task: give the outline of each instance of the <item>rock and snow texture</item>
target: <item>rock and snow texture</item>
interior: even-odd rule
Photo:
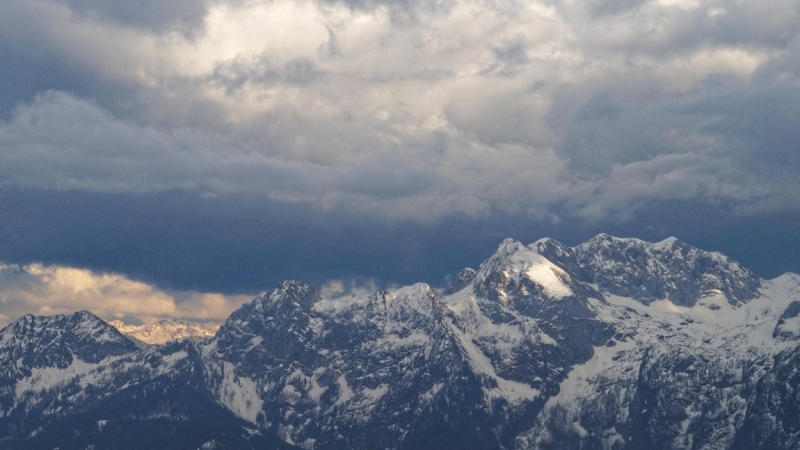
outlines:
[[[207,340],[185,340],[139,349],[111,327],[87,313],[53,318],[24,317],[0,332],[0,438],[24,443],[43,435],[74,412],[100,409],[111,391],[139,401],[150,391],[173,401],[173,416],[186,397],[201,403],[233,428],[219,435],[206,434],[191,447],[234,448],[222,436],[238,436],[239,448],[256,448],[253,440],[277,436],[284,442],[304,448],[479,449],[800,449],[800,276],[791,274],[765,281],[722,254],[698,250],[673,238],[657,243],[601,235],[573,248],[547,238],[526,246],[509,238],[476,270],[464,269],[441,294],[423,283],[369,295],[334,299],[322,298],[312,286],[289,280],[240,308]]]
[[[721,253],[702,251],[672,237],[657,243],[651,243],[631,238],[624,239],[602,234],[572,249],[551,239],[540,240],[529,246],[584,281],[597,285],[601,290],[613,294],[633,298],[644,302],[667,299],[680,306],[692,306],[698,298],[719,293],[724,294],[731,304],[742,303],[758,296],[761,280],[753,273]]]
[[[193,450],[210,441],[226,443],[213,448],[239,449],[274,448],[288,449],[292,446],[250,428],[230,410],[219,404],[206,387],[204,366],[196,343],[188,340],[175,341],[142,349],[114,328],[88,312],[48,317],[25,316],[0,331],[0,367],[3,377],[0,381],[0,448],[19,449],[59,448],[68,449],[103,448]]]
[[[770,281],[760,279],[725,256],[703,253],[673,239],[653,244],[601,236],[578,248],[616,241],[621,244],[605,255],[633,247],[635,256],[627,260],[634,270],[626,270],[622,255],[603,272],[583,273],[583,278],[595,282],[605,294],[606,303],[592,303],[604,322],[615,325],[616,334],[606,347],[597,348],[591,361],[574,367],[557,396],[550,397],[535,426],[517,438],[517,448],[694,449],[798,448],[799,414],[790,407],[800,400],[796,393],[797,346],[790,317],[795,316],[800,290],[800,278],[791,273]],[[653,249],[683,249],[670,255],[673,260],[645,263]],[[634,276],[643,281],[626,286],[620,282]],[[654,286],[662,286],[662,298],[653,298]],[[686,266],[665,272],[663,267],[675,267],[677,261]],[[581,268],[584,257],[579,255],[573,261]],[[688,271],[691,275],[677,277],[673,274]],[[596,265],[602,259],[596,256],[589,259]],[[687,291],[696,293],[696,297],[687,297]],[[643,276],[642,267],[651,268]],[[786,370],[794,364],[794,372]]]
[[[82,311],[73,314],[47,317],[24,316],[0,331],[0,383],[6,384],[30,377],[33,370],[55,369],[63,370],[75,363],[95,364],[107,357],[127,354],[137,349],[134,343],[120,334],[117,330],[87,311]]]
[[[783,341],[787,340],[792,341],[800,340],[800,301],[796,300],[787,306],[777,323],[773,332],[773,338]]]
[[[151,324],[135,325],[130,325],[118,320],[111,321],[108,323],[114,327],[123,334],[134,338],[148,344],[162,344],[175,339],[205,339],[213,336],[219,328],[219,324],[208,322],[191,322],[168,319],[165,319]]]
[[[276,433],[288,442],[306,447],[325,448],[358,448],[371,441],[397,444],[406,441],[424,441],[425,434],[440,431],[420,418],[437,420],[435,411],[448,401],[470,404],[484,401],[480,382],[464,363],[461,346],[455,341],[436,293],[426,285],[420,284],[396,290],[343,300],[322,300],[310,286],[294,282],[284,282],[275,290],[242,307],[225,323],[205,350],[212,388],[224,403],[228,391],[241,392],[247,384],[259,395],[251,404],[263,402],[265,407],[254,416],[250,410],[242,417]],[[238,388],[225,380],[239,380]]]

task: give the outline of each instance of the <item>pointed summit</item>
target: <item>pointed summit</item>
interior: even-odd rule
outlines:
[[[473,281],[475,292],[490,299],[503,300],[511,290],[515,290],[528,283],[534,283],[530,288],[525,288],[525,292],[534,291],[539,292],[546,297],[558,299],[575,295],[571,287],[571,278],[569,274],[536,251],[526,247],[518,241],[511,239],[505,239],[498,247],[497,251],[479,267]]]
[[[135,344],[110,325],[88,311],[82,311],[67,315],[43,316],[25,315],[0,331],[0,379],[14,379],[29,375],[32,369],[52,367],[62,369],[71,365],[76,358],[87,363],[96,363],[110,356],[116,356],[139,350]]]
[[[308,362],[314,360],[317,356],[313,349],[313,341],[319,336],[319,320],[312,311],[313,306],[321,300],[318,291],[311,285],[295,281],[283,281],[274,289],[244,305],[237,309],[218,330],[215,337],[218,354],[229,361],[237,362],[257,356],[259,363],[248,367],[248,377],[267,369],[276,361],[283,361],[290,356],[299,361]]]
[[[319,293],[312,285],[292,280],[287,280],[279,283],[277,287],[271,291],[260,297],[255,298],[252,302],[255,308],[268,315],[286,313],[294,310],[298,310],[306,313],[310,312],[313,307],[320,299]]]

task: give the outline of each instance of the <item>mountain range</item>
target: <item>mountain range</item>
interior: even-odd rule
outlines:
[[[800,449],[800,276],[791,273],[766,281],[721,253],[703,251],[673,238],[654,243],[601,235],[573,248],[548,238],[526,245],[508,238],[476,269],[463,269],[442,292],[423,283],[361,296],[322,299],[314,286],[290,280],[237,309],[213,335],[203,339],[177,339],[158,345],[142,345],[87,311],[48,317],[24,316],[0,331],[0,447],[11,449],[290,449],[648,449]]]
[[[211,322],[194,322],[169,319],[163,319],[156,322],[147,324],[128,324],[120,320],[114,320],[107,322],[112,326],[125,335],[133,338],[146,344],[162,344],[172,340],[184,338],[191,339],[201,339],[212,337],[219,328],[219,324]]]

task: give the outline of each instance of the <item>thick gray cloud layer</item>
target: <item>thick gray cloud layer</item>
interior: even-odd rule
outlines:
[[[0,4],[0,56],[11,63],[0,65],[0,193],[31,192],[120,198],[179,194],[231,202],[263,201],[273,211],[303,210],[303,221],[320,227],[431,226],[515,217],[516,223],[581,224],[587,229],[659,216],[658,208],[709,207],[746,220],[800,214],[800,30],[798,3],[793,0],[738,1],[714,0],[437,1],[151,0],[136,5],[88,0],[9,0]]]
[[[43,84],[34,97],[22,99],[0,128],[0,178],[5,185],[104,192],[155,192],[182,188],[216,196],[241,192],[260,193],[273,200],[407,219],[429,220],[455,214],[482,216],[496,210],[551,216],[556,206],[567,217],[594,221],[611,215],[634,216],[636,207],[651,200],[732,200],[743,213],[797,207],[800,188],[792,175],[799,167],[794,147],[798,137],[798,18],[796,1],[698,2],[689,0],[573,2],[485,2],[470,0],[445,3],[181,2],[150,1],[133,12],[115,3],[70,0],[4,3],[2,42],[55,60],[101,85],[126,85],[117,94],[67,93]]]

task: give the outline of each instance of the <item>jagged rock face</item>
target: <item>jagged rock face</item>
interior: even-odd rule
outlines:
[[[741,361],[728,361],[711,352],[699,352],[676,349],[661,353],[658,349],[645,351],[630,372],[597,378],[597,390],[569,409],[558,403],[544,413],[542,423],[520,441],[521,448],[551,448],[643,449],[730,449],[737,431],[742,426],[748,406],[748,391],[753,386],[748,382],[764,367]]]
[[[141,349],[89,313],[49,318],[24,317],[0,332],[0,433],[0,448],[46,448],[217,448],[396,449],[708,449],[797,449],[800,430],[800,370],[800,276],[790,275],[763,281],[725,256],[701,251],[673,239],[654,244],[602,235],[574,248],[546,238],[527,246],[508,239],[476,270],[464,269],[441,295],[424,283],[358,297],[324,299],[308,284],[288,280],[234,312],[212,339],[180,340]]]
[[[136,347],[131,341],[120,334],[117,330],[87,311],[81,311],[73,314],[48,317],[38,317],[27,315],[14,322],[0,332],[0,380],[7,383],[30,376],[33,369],[52,368],[64,369],[72,364],[75,359],[88,363],[95,363],[109,356],[116,356],[135,351]]]
[[[278,367],[288,359],[292,358],[304,365],[314,365],[318,355],[314,347],[314,342],[322,330],[320,320],[310,313],[313,305],[319,301],[319,295],[312,286],[292,281],[285,281],[272,291],[255,299],[234,312],[218,331],[214,340],[216,354],[233,363],[241,362],[248,372],[245,376],[250,376],[286,370]]]
[[[793,341],[800,340],[800,301],[794,300],[796,301],[791,302],[780,317],[773,332],[773,338],[783,341]]]
[[[211,390],[242,416],[294,443],[315,448],[360,448],[370,444],[385,448],[422,448],[446,435],[452,448],[496,448],[512,445],[515,434],[528,427],[547,394],[556,393],[570,366],[591,358],[593,345],[602,345],[614,334],[613,328],[595,319],[584,295],[591,294],[602,302],[602,295],[589,286],[573,280],[560,269],[518,243],[508,241],[475,274],[465,273],[470,280],[457,294],[464,298],[445,304],[429,286],[420,284],[393,291],[340,300],[318,300],[310,287],[292,281],[242,307],[220,328],[206,355]],[[258,396],[248,405],[238,401],[244,391]],[[509,283],[492,284],[499,274],[508,277]]]
[[[740,361],[724,359],[712,352],[673,350],[652,358],[646,354],[641,364],[625,432],[630,436],[626,448],[638,449],[709,448],[715,445],[727,447],[734,437],[734,430],[740,426],[746,404],[746,381],[755,369]]]
[[[88,313],[78,313],[68,316],[25,318],[3,330],[3,342],[7,344],[13,339],[22,342],[49,334],[38,332],[31,336],[29,329],[40,330],[45,326],[56,336],[72,335],[65,346],[79,341],[84,353],[90,354],[92,361],[75,358],[68,363],[61,359],[52,364],[30,368],[30,374],[0,385],[0,448],[19,449],[59,448],[76,450],[90,448],[195,450],[211,439],[223,448],[248,449],[275,448],[286,449],[294,448],[273,437],[248,430],[247,423],[219,403],[206,387],[206,370],[196,344],[185,339],[141,350],[132,343],[103,321]],[[35,347],[42,351],[55,346],[55,341],[38,341]]]
[[[557,393],[558,386],[572,365],[584,362],[592,357],[594,345],[603,345],[614,333],[613,328],[596,319],[596,314],[589,304],[590,299],[600,302],[604,301],[602,294],[534,251],[511,239],[503,241],[495,254],[480,266],[470,287],[474,294],[473,302],[478,312],[461,313],[463,306],[454,303],[457,324],[466,330],[472,328],[473,340],[494,365],[498,374],[511,380],[528,384],[547,393]],[[498,339],[498,330],[521,337],[517,340]],[[487,335],[481,332],[481,328],[495,331]]]
[[[136,352],[137,347],[115,329],[89,312],[81,311],[73,314],[47,317],[24,316],[0,331],[0,418],[14,415],[15,411],[24,414],[36,407],[39,391],[50,387],[52,374],[67,373],[73,365],[93,365],[104,359]],[[30,389],[19,389],[18,384],[29,385]]]
[[[782,352],[776,356],[774,365],[770,371],[756,380],[747,414],[742,425],[737,430],[733,445],[729,448],[733,450],[756,449],[760,450],[773,449],[793,449],[800,448],[800,388],[800,347],[793,347]]]
[[[222,326],[210,348],[215,349],[207,364],[215,369],[210,380],[223,402],[228,402],[245,417],[295,443],[318,448],[362,448],[370,443],[393,447],[404,442],[421,443],[429,433],[446,433],[454,425],[442,424],[439,415],[449,402],[464,403],[464,412],[450,411],[452,422],[465,421],[473,429],[481,424],[486,415],[465,406],[484,401],[480,381],[465,368],[461,351],[453,337],[435,292],[426,285],[416,285],[390,293],[382,292],[348,301],[306,302],[310,287],[293,282],[290,290],[284,285],[244,307]],[[251,410],[236,403],[236,393],[248,387],[259,396],[258,403],[270,406]],[[491,448],[491,442],[479,436],[472,441],[459,437],[465,448]]]
[[[457,274],[450,284],[444,292],[444,295],[450,295],[459,291],[463,289],[471,283],[474,279],[477,273],[474,269],[470,268],[465,268]]]
[[[646,302],[667,298],[678,306],[693,306],[698,298],[719,292],[724,294],[731,304],[743,303],[756,297],[761,284],[760,278],[728,257],[718,253],[702,251],[673,238],[657,243],[650,243],[636,239],[622,239],[602,234],[573,249],[551,240],[543,240],[532,244],[540,253],[584,281],[597,285],[601,291]]]
[[[699,302],[692,308],[640,304],[631,299],[619,304],[610,303],[602,314],[606,321],[616,324],[617,333],[609,346],[597,349],[594,358],[582,366],[578,366],[540,414],[537,425],[517,438],[517,447],[523,449],[712,449],[757,448],[765,442],[764,448],[796,448],[796,434],[788,424],[800,422],[800,414],[788,407],[793,400],[789,393],[798,382],[793,376],[797,361],[789,363],[791,352],[778,353],[784,348],[797,349],[797,345],[772,338],[772,331],[798,289],[800,278],[793,275],[766,283],[758,297],[745,304],[732,306],[722,294],[715,299],[717,308],[708,308]]]

